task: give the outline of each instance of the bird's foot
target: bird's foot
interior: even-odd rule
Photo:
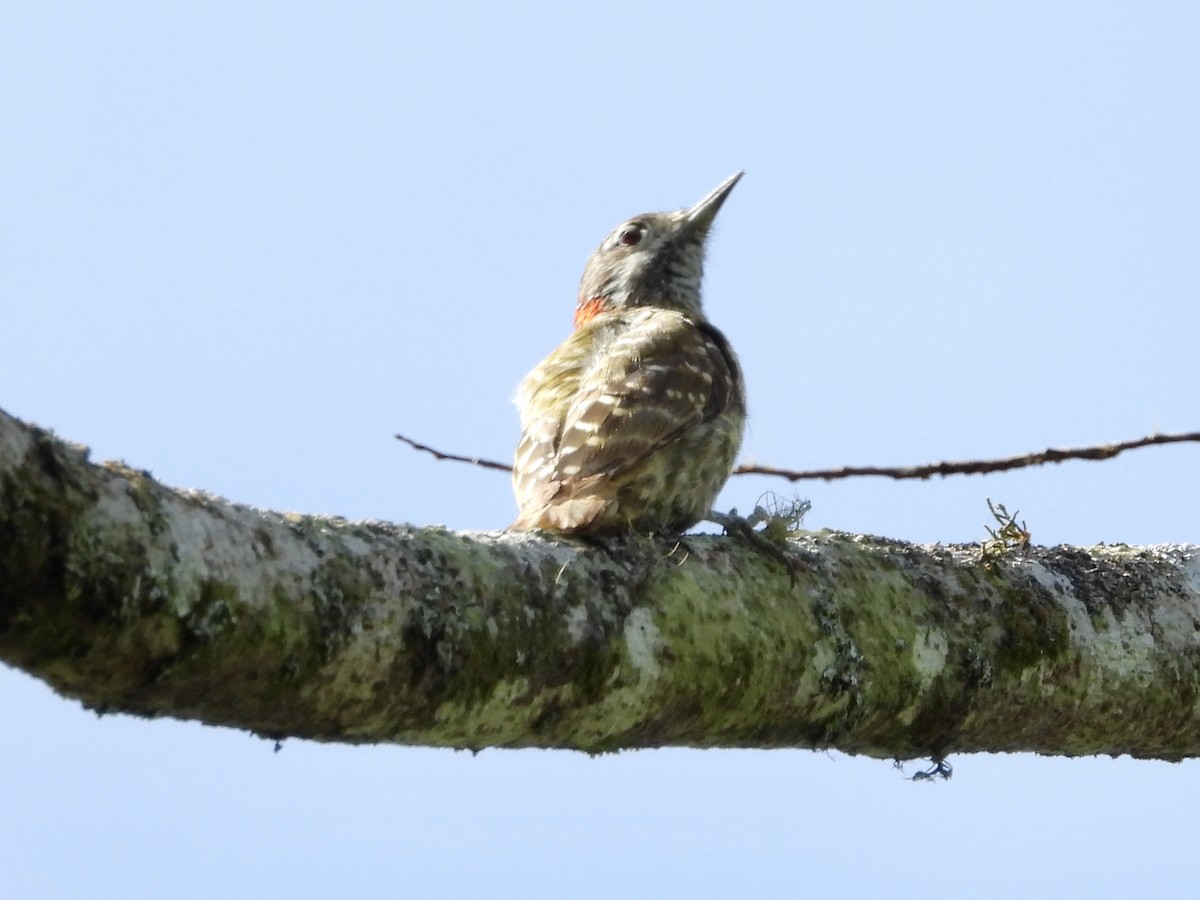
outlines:
[[[727,514],[712,510],[707,514],[706,520],[722,526],[726,534],[739,537],[755,549],[766,554],[784,565],[788,572],[791,586],[795,586],[797,573],[800,569],[799,563],[786,552],[788,529],[777,527],[780,517],[758,505],[750,516],[744,518],[734,509]],[[759,525],[765,526],[760,530]]]

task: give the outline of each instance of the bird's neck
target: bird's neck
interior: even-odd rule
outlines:
[[[585,326],[601,313],[612,308],[610,304],[610,298],[603,296],[588,298],[580,298],[574,316],[574,328],[577,330]]]
[[[581,295],[575,311],[573,323],[576,330],[587,326],[598,316],[604,313],[650,307],[670,310],[681,313],[697,321],[705,321],[699,297],[686,291],[683,296],[658,296],[651,302],[639,299],[636,294],[618,299],[611,295],[603,295],[593,296]]]

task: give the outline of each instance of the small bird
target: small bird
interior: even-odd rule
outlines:
[[[679,533],[709,515],[712,503],[728,477],[742,439],[747,411],[740,367],[726,337],[705,318],[700,298],[705,245],[715,216],[743,173],[737,172],[688,210],[638,215],[618,226],[590,256],[582,276],[572,334],[523,380],[515,393],[523,434],[515,455],[513,482],[520,513],[510,530],[542,529],[573,534]]]

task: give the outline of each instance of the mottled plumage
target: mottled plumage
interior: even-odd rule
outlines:
[[[715,214],[741,174],[737,174],[688,211],[640,215],[616,228],[589,259],[581,283],[574,333],[523,380],[516,394],[523,432],[514,463],[514,487],[520,511],[514,530],[538,528],[577,533],[684,530],[704,516],[728,476],[740,444],[745,420],[744,390],[738,363],[724,336],[704,318],[699,295],[705,242]]]

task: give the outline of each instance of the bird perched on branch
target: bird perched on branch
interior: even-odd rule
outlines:
[[[520,512],[512,530],[544,529],[579,534],[682,531],[704,518],[729,475],[742,438],[746,414],[744,389],[737,359],[724,336],[706,320],[701,303],[701,282],[706,241],[716,214],[742,175],[738,172],[688,210],[638,215],[616,228],[589,258],[581,282],[573,333],[523,380],[515,394],[524,433],[515,455],[513,481]]]

